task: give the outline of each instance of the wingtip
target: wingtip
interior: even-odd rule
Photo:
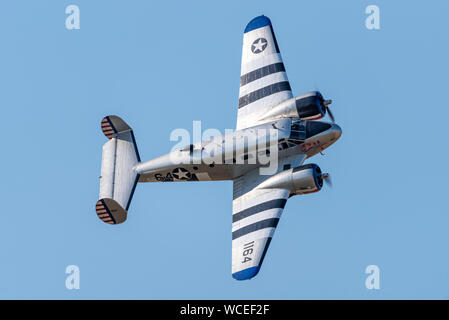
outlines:
[[[260,269],[260,266],[254,266],[240,271],[232,274],[232,277],[237,280],[241,281],[242,280],[248,280],[256,276],[258,273]]]
[[[266,16],[262,15],[252,19],[247,25],[244,32],[245,33],[249,32],[253,30],[261,28],[267,26],[271,26],[271,22],[269,18]]]

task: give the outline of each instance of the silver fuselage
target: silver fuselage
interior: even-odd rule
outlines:
[[[313,124],[322,126],[310,132],[310,136],[304,136],[299,140],[294,140],[295,143],[289,143],[293,135],[292,125],[296,120],[292,118],[284,118],[266,123],[258,126],[236,131],[231,134],[218,136],[169,153],[146,162],[139,163],[134,169],[140,174],[139,182],[199,181],[209,181],[232,180],[262,165],[257,161],[247,158],[248,150],[255,150],[256,154],[264,152],[270,144],[278,146],[277,156],[278,160],[296,155],[305,155],[305,159],[309,158],[326,149],[340,137],[342,131],[338,125],[317,121],[302,121],[302,126]],[[256,136],[263,137],[265,133],[265,139],[247,139]]]

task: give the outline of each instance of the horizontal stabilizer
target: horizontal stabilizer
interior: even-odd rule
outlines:
[[[101,127],[103,132],[110,140],[103,145],[100,185],[100,199],[96,205],[97,214],[102,221],[111,224],[118,224],[124,222],[127,217],[127,213],[139,176],[134,167],[140,162],[140,158],[132,129],[119,117],[115,116],[106,116],[101,122]]]

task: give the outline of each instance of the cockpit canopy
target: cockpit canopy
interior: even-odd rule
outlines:
[[[284,150],[301,144],[307,139],[327,130],[331,128],[332,125],[329,123],[318,121],[311,121],[294,119],[291,124],[291,129],[290,136],[286,139],[281,139],[279,142],[279,149]]]
[[[297,120],[293,120],[291,126],[290,139],[303,141],[308,138],[312,137],[331,128],[332,124],[325,122],[317,121]]]
[[[288,138],[295,140],[304,141],[306,138],[306,121],[304,120],[293,120],[291,126],[291,130],[290,137]]]

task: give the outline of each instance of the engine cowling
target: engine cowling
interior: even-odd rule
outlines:
[[[283,118],[287,117],[298,118],[302,120],[316,120],[321,118],[325,116],[326,112],[326,103],[330,103],[330,100],[325,100],[320,92],[316,91],[312,91],[301,95],[291,99],[287,100],[272,108],[261,117],[260,120]]]
[[[316,192],[322,189],[323,183],[322,174],[321,170],[319,166],[315,164],[309,164],[301,166],[292,169],[292,179],[294,190],[292,190],[292,193],[297,194],[304,194]]]
[[[322,171],[318,165],[314,164],[307,164],[281,172],[271,177],[258,186],[258,188],[284,188],[290,190],[292,195],[298,195],[312,193],[321,190],[323,183]]]
[[[305,120],[316,120],[321,118],[325,116],[326,110],[324,103],[324,99],[321,93],[317,91],[313,91],[308,93],[307,93],[297,97],[295,99],[296,108],[300,119]]]

